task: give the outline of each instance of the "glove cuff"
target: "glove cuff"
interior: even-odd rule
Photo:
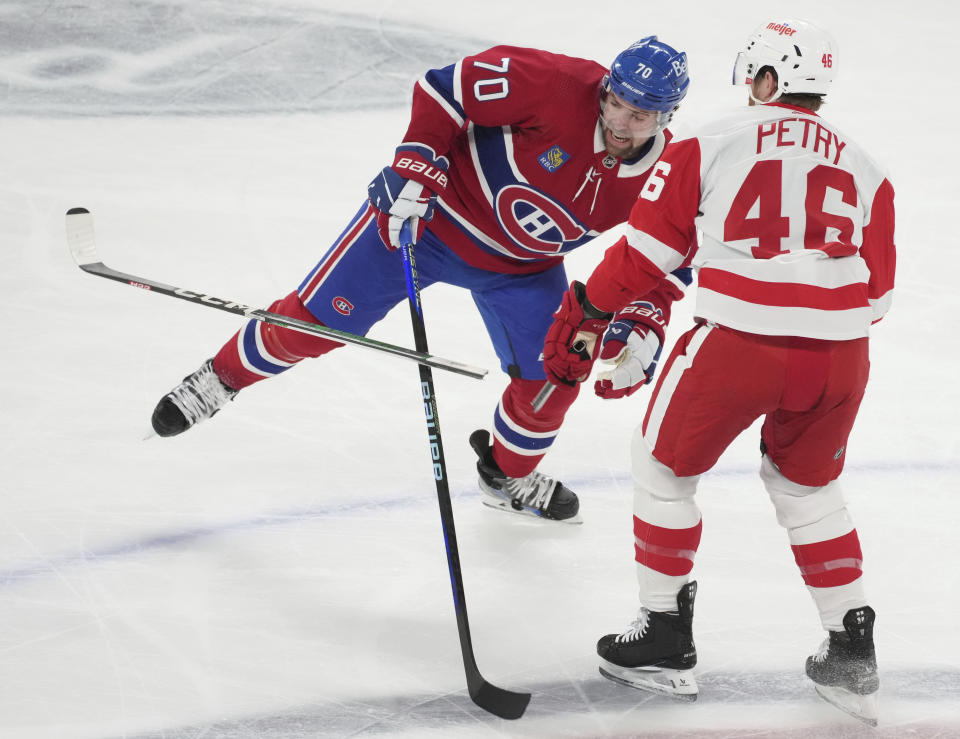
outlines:
[[[571,287],[583,312],[585,321],[593,321],[597,320],[604,321],[609,321],[614,317],[615,313],[602,311],[591,303],[586,294],[586,289],[584,284],[578,281],[573,281]]]
[[[397,148],[392,168],[397,174],[406,179],[412,180],[438,194],[442,194],[446,189],[448,181],[446,170],[449,164],[445,157],[433,157],[431,152],[423,147],[416,147],[402,146]]]
[[[621,309],[616,315],[614,321],[616,323],[626,323],[632,326],[639,325],[654,333],[662,344],[665,339],[665,325],[666,321],[662,311],[651,302],[645,300],[635,301]]]

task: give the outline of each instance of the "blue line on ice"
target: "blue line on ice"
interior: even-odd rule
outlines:
[[[246,529],[258,529],[336,515],[353,515],[366,511],[413,507],[434,503],[433,495],[390,499],[367,499],[351,503],[311,507],[265,515],[203,527],[192,528],[136,540],[93,551],[49,557],[32,565],[8,570],[0,570],[0,587],[7,587],[16,583],[78,565],[173,547],[211,537]],[[884,473],[934,473],[955,472],[960,470],[960,465],[954,463],[922,461],[917,463],[879,462],[846,465],[844,473],[846,477]],[[613,482],[628,485],[631,479],[625,470],[602,477],[573,479],[568,483],[579,488]],[[704,476],[708,479],[714,477],[752,476],[757,474],[758,467],[734,466],[716,468]],[[474,494],[472,488],[451,491],[454,499],[464,498]]]

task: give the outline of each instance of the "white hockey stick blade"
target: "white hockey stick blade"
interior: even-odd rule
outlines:
[[[692,670],[678,670],[654,667],[646,668],[624,668],[603,659],[599,670],[600,674],[613,681],[626,686],[666,696],[686,702],[694,702],[698,696],[698,687]]]
[[[815,689],[819,696],[832,705],[851,716],[872,727],[876,727],[878,723],[878,707],[877,692],[865,695],[856,694],[838,687],[815,685]]]
[[[72,208],[67,212],[68,218],[66,219],[67,239],[71,255],[78,266],[93,264],[101,261],[97,253],[94,232],[92,216],[86,208]]]

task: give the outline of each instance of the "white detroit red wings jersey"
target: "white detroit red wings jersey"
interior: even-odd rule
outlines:
[[[588,297],[597,306],[611,311],[644,293],[653,280],[686,264],[698,269],[696,316],[715,323],[756,334],[847,340],[867,336],[870,324],[880,319],[889,308],[894,280],[895,260],[893,188],[881,168],[842,132],[812,112],[785,104],[750,106],[700,131],[696,137],[672,142],[654,168],[632,210],[626,235],[610,250],[587,284]]]
[[[469,264],[497,272],[518,273],[544,270],[560,262],[563,254],[592,240],[597,234],[624,221],[653,163],[658,159],[671,135],[667,132],[657,134],[634,162],[607,155],[598,121],[600,84],[607,70],[596,62],[525,48],[498,46],[441,69],[430,70],[414,87],[411,122],[400,147],[422,145],[449,159],[449,181],[428,228]]]

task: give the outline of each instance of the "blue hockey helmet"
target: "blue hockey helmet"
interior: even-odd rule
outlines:
[[[638,41],[617,55],[611,67],[607,82],[607,89],[631,105],[644,109],[672,115],[686,95],[689,85],[686,54],[658,40],[656,36],[649,36]]]

